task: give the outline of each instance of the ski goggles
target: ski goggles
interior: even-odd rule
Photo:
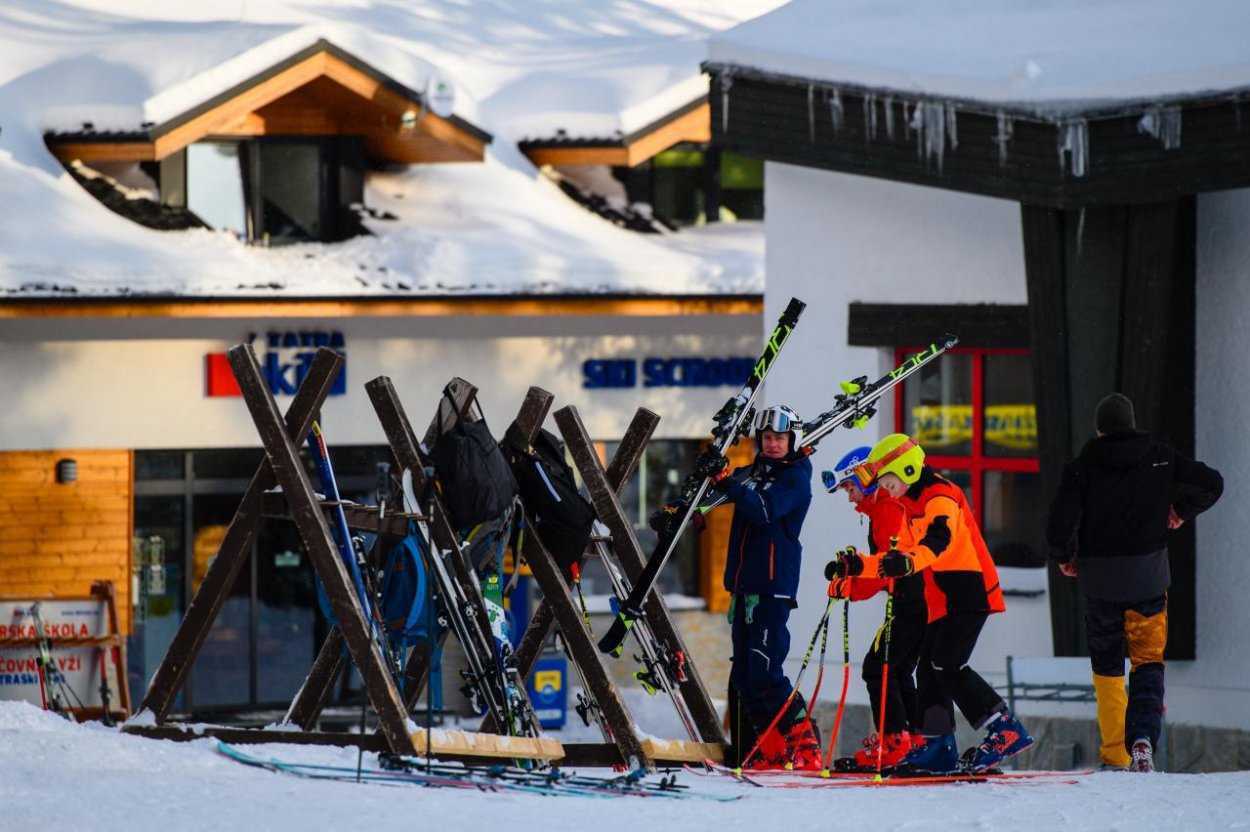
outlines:
[[[910,439],[891,451],[875,462],[867,461],[853,467],[852,473],[861,489],[865,489],[874,483],[881,471],[903,455],[918,445],[915,439]]]
[[[771,408],[756,414],[753,424],[755,436],[766,429],[779,433],[795,431],[800,430],[801,424],[791,413],[779,408]]]

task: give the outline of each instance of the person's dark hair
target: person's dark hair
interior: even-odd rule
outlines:
[[[1110,434],[1135,428],[1135,418],[1133,404],[1127,397],[1116,392],[1108,395],[1101,400],[1097,406],[1095,414],[1095,426],[1097,431],[1103,434]]]

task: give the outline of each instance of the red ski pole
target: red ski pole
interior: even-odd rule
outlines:
[[[830,768],[844,711],[849,684],[850,659],[849,642],[849,619],[850,585],[851,578],[847,578],[846,593],[843,604],[843,633],[844,665],[842,688],[834,724],[824,760],[822,777],[830,777]],[[833,582],[831,581],[829,591],[833,598]]]

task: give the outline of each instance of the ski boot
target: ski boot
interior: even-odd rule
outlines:
[[[956,773],[961,768],[954,733],[925,737],[922,745],[914,746],[895,766],[895,775],[902,776],[942,775]]]
[[[821,771],[823,767],[823,757],[818,730],[808,717],[804,717],[801,721],[793,725],[783,737],[786,749],[787,769],[802,771]]]
[[[755,752],[745,763],[741,768],[750,771],[785,770],[789,759],[786,741],[778,730],[774,728],[763,735],[759,740]]]
[[[874,734],[864,740],[861,749],[851,757],[841,758],[835,761],[834,770],[841,771],[864,772],[877,770],[879,757],[882,772],[892,771],[912,749],[915,743],[912,735],[906,731],[886,734],[883,739]]]
[[[1004,712],[993,718],[986,726],[986,734],[980,745],[970,751],[963,762],[963,768],[970,773],[983,773],[1004,761],[1028,749],[1035,741],[1021,723],[1013,716]]]
[[[1153,758],[1153,748],[1149,739],[1143,737],[1135,740],[1131,748],[1131,762],[1128,770],[1141,773],[1149,773],[1154,771]]]

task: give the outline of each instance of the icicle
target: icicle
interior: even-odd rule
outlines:
[[[912,115],[909,102],[905,101],[903,103],[903,120],[905,136],[904,137],[905,139],[910,138],[911,132]]]
[[[1083,237],[1085,228],[1087,212],[1085,206],[1081,206],[1078,212],[1078,220],[1076,238],[1076,254],[1078,263],[1080,261],[1083,247]]]
[[[1014,133],[1014,125],[1009,116],[1005,113],[1000,110],[997,114],[997,133],[994,140],[998,147],[998,151],[1000,166],[1005,166],[1008,156],[1008,144],[1012,140]]]
[[[722,73],[719,77],[719,83],[721,95],[722,113],[722,133],[728,133],[729,106],[729,91],[732,86],[732,77],[727,73]]]
[[[815,142],[815,127],[814,104],[814,85],[809,83],[807,89],[807,102],[809,130],[809,141],[814,144]]]
[[[1146,110],[1139,121],[1137,128],[1138,132],[1145,133],[1161,141],[1165,150],[1173,150],[1181,145],[1181,112],[1179,107],[1173,106],[1158,106]]]
[[[1065,165],[1065,153],[1067,157],[1067,165],[1072,175],[1079,178],[1084,176],[1087,170],[1088,158],[1088,129],[1086,120],[1081,118],[1059,124],[1058,141],[1059,160],[1061,168]]]
[[[877,124],[876,101],[875,96],[871,94],[865,94],[862,100],[863,114],[866,140],[870,142],[876,140],[877,130]]]
[[[835,138],[837,137],[842,126],[844,114],[839,90],[835,88],[832,90],[829,104],[832,130]]]
[[[935,161],[940,174],[943,168],[944,156],[948,140],[952,149],[957,147],[956,115],[954,106],[930,101],[918,101],[909,126],[917,131],[917,158],[927,161]]]
[[[894,138],[894,130],[895,124],[893,106],[894,102],[892,97],[887,96],[883,100],[883,105],[885,116],[886,131],[888,139],[892,141]]]

